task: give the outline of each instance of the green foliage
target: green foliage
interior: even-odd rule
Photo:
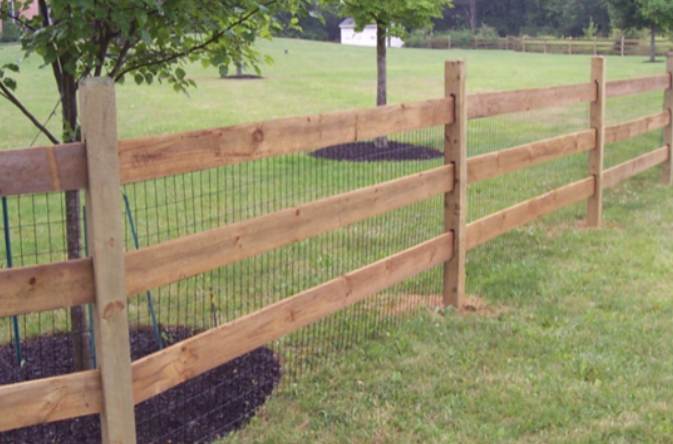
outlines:
[[[589,26],[588,27],[583,29],[583,32],[584,38],[591,39],[597,36],[597,27],[594,22],[593,19],[594,18],[590,18]]]
[[[6,19],[2,19],[2,30],[0,30],[0,43],[6,43],[17,42],[20,37],[20,29],[16,26],[12,20]]]
[[[383,2],[376,0],[357,0],[346,2],[339,0],[324,0],[324,4],[331,5],[338,9],[340,17],[353,17],[355,24],[355,31],[362,31],[367,25],[375,23],[384,30],[386,36],[406,37],[408,28],[420,28],[432,25],[431,19],[441,17],[443,7],[451,5],[451,0],[418,0],[414,1],[404,0],[390,0]]]

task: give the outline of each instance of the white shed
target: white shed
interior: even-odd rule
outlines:
[[[355,32],[355,21],[351,18],[347,18],[340,24],[341,40],[341,44],[350,45],[376,47],[377,24],[372,24],[368,25],[360,32]],[[389,37],[388,39],[387,46],[398,48],[403,46],[403,41],[397,37]]]

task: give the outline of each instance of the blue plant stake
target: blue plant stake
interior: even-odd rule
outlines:
[[[155,312],[152,299],[151,292],[148,290],[146,293],[147,297],[148,305],[153,324],[155,335],[156,336],[159,350],[163,350],[163,345],[161,336],[156,318]],[[137,233],[132,215],[129,201],[127,195],[124,193],[122,193],[129,222],[136,250],[140,248]]]
[[[7,202],[7,198],[2,196],[3,223],[4,231],[4,237],[6,249],[7,268],[13,268],[11,245],[9,222],[9,216]],[[13,316],[12,318],[15,352],[18,365],[21,366],[23,361],[20,340],[20,335],[17,316]]]

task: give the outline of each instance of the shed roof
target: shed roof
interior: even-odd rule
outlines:
[[[340,29],[341,28],[355,28],[356,25],[354,20],[352,17],[348,17],[339,24]],[[372,28],[376,29],[377,25],[374,23],[370,24],[369,24],[364,28]]]

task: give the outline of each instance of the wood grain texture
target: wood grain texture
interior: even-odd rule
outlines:
[[[178,239],[135,251],[126,253],[127,294],[132,295],[192,276],[329,231],[444,193],[452,189],[453,166],[444,166],[435,169],[320,200]]]
[[[669,82],[669,87],[666,89],[664,99],[664,112],[668,114],[669,118],[668,124],[664,129],[663,142],[669,149],[668,161],[664,163],[662,170],[662,179],[664,184],[669,185],[673,185],[673,84]],[[673,82],[673,54],[668,53],[666,61],[666,68],[669,81]]]
[[[298,294],[228,323],[212,329],[134,362],[133,367],[135,403],[139,403],[194,377],[331,314],[450,259],[452,253],[453,237],[448,233]]]
[[[467,212],[467,123],[466,63],[463,59],[456,61],[447,61],[445,65],[445,96],[453,98],[455,108],[454,115],[454,122],[445,126],[445,165],[454,165],[453,190],[445,194],[444,211],[444,230],[448,233],[453,233],[454,241],[454,254],[451,259],[444,264],[443,277],[443,305],[457,308],[462,307],[465,291],[465,262],[466,258],[465,239],[465,232]]]
[[[0,306],[0,317],[5,317],[57,309],[92,303],[94,300],[92,260],[89,258],[70,261],[0,270],[0,287],[2,291],[2,302]]]
[[[534,110],[593,101],[597,97],[594,83],[583,84],[542,88],[516,90],[512,91],[472,94],[468,96],[468,118],[471,119],[487,117],[509,113]]]
[[[484,243],[509,231],[580,200],[588,198],[594,191],[594,178],[590,177],[571,184],[485,217],[469,224],[467,228],[467,246],[468,250]]]
[[[121,183],[127,183],[195,171],[286,154],[312,150],[332,145],[364,140],[387,135],[445,124],[453,121],[453,103],[449,98],[394,105],[303,117],[290,118],[219,128],[181,133],[124,140],[120,142]]]
[[[592,57],[591,80],[596,85],[597,91],[597,96],[595,101],[591,102],[590,107],[590,125],[595,131],[596,140],[594,149],[589,152],[588,167],[588,175],[595,177],[595,182],[594,193],[588,198],[587,207],[587,225],[590,227],[599,227],[602,217],[603,195],[603,188],[602,184],[603,178],[604,154],[605,113],[606,103],[606,60],[602,57]]]
[[[515,171],[581,152],[587,151],[595,147],[596,139],[594,130],[586,130],[571,134],[548,139],[507,149],[481,155],[469,158],[467,162],[469,184],[475,183]]]
[[[667,145],[658,149],[643,155],[606,170],[604,173],[604,188],[610,188],[633,176],[645,171],[653,167],[666,162],[669,160],[669,149]]]
[[[629,79],[608,81],[606,85],[606,97],[609,98],[642,93],[653,91],[662,90],[669,88],[670,82],[670,77],[666,74],[660,74],[658,75]]]
[[[95,302],[93,311],[97,364],[100,370],[103,404],[103,410],[100,415],[102,444],[132,444],[136,442],[130,351],[128,313],[126,295],[123,227],[119,175],[119,157],[117,147],[116,109],[114,84],[111,78],[87,78],[81,82],[79,88],[82,125],[82,137],[86,144],[89,179],[86,195],[87,230],[90,253],[93,259]]]
[[[610,144],[638,136],[648,132],[663,128],[670,124],[670,115],[667,110],[660,113],[605,128],[605,144]]]
[[[0,432],[92,414],[100,413],[102,409],[102,396],[99,370],[89,371],[19,383],[0,386]]]
[[[87,181],[86,156],[84,144],[80,143],[0,151],[0,196],[6,196],[82,189],[86,187]]]

